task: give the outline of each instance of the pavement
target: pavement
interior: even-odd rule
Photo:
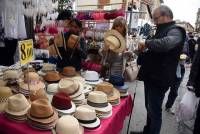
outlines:
[[[143,128],[146,122],[146,111],[144,101],[144,91],[143,82],[139,81],[134,81],[136,82],[129,83],[130,88],[131,86],[130,92],[133,97],[134,92],[136,92],[136,94],[132,116],[130,124],[129,133],[128,134],[130,133],[130,131],[142,131]],[[162,117],[163,121],[161,130],[160,134],[192,134],[192,131],[191,131],[194,121],[194,120],[188,122],[184,122],[184,124],[181,124],[176,121],[176,116],[169,113],[164,110],[164,108],[168,94],[168,92],[167,91],[163,104],[163,113]],[[179,103],[186,90],[186,84],[188,79],[190,68],[188,67],[187,66],[186,71],[184,78],[178,91],[178,96],[173,106],[173,109],[177,109]],[[124,126],[120,134],[127,134],[127,129],[129,117],[128,116],[124,122]]]

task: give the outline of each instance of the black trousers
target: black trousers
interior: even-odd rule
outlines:
[[[197,111],[196,116],[196,120],[195,121],[193,134],[200,134],[200,104],[199,102]]]

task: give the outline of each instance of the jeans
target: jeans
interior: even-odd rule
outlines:
[[[196,117],[195,121],[193,134],[199,134],[200,132],[200,102],[198,105],[197,114],[196,112]]]
[[[162,106],[163,100],[165,96],[165,94],[169,87],[158,87],[149,83],[144,82],[145,94],[145,105],[147,112],[147,119],[146,126],[144,128],[144,134],[159,134],[160,132],[162,121]]]
[[[178,90],[183,79],[185,73],[185,69],[184,65],[181,65],[181,78],[176,78],[173,84],[170,88],[170,92],[169,93],[167,102],[165,107],[167,108],[165,109],[171,108],[173,105],[177,96],[178,96]]]

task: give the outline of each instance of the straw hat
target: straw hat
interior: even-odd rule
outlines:
[[[49,84],[47,87],[47,93],[49,94],[53,94],[57,92],[58,90],[58,83],[52,83],[54,84]]]
[[[109,46],[110,50],[112,50],[114,52],[119,53],[123,52],[126,48],[126,43],[125,39],[118,31],[114,30],[108,30],[105,34],[105,39],[104,37],[105,45]]]
[[[61,79],[59,73],[60,72],[54,71],[50,71],[49,73],[48,71],[44,77],[44,80],[49,83],[59,83],[57,82]]]
[[[75,114],[74,112],[74,116],[79,122],[81,126],[82,124],[82,126],[87,128],[92,129],[96,128],[100,126],[100,120],[96,115],[95,109],[94,109],[91,107],[87,105],[83,105],[78,107],[77,108]]]
[[[107,95],[103,92],[99,91],[92,91],[94,92],[90,92],[88,96],[87,103],[87,104],[95,109],[95,110],[103,112],[108,112],[112,110],[112,107],[110,103],[108,103]]]
[[[75,76],[76,74],[76,69],[74,67],[70,66],[66,67],[64,67],[63,70],[62,75],[72,77],[70,76]]]
[[[84,75],[86,83],[89,84],[96,85],[102,82],[101,78],[100,80],[99,78],[99,74],[97,72],[93,71],[86,71],[85,76]]]
[[[52,106],[54,106],[59,113],[64,114],[71,114],[75,112],[76,107],[74,103],[72,102],[68,94],[64,92],[58,92],[53,96],[52,103],[51,101]]]
[[[84,132],[83,126],[82,128],[79,124],[79,123],[77,119],[70,115],[66,115],[64,116],[63,116],[57,121],[56,126],[56,134],[83,134]]]
[[[80,39],[79,36],[72,34],[71,34],[68,39],[67,43],[67,47],[72,49],[75,48]]]
[[[0,88],[0,112],[3,112],[5,108],[5,106],[7,102],[9,97],[13,95],[12,92],[12,90],[8,87],[3,87],[5,86],[1,87]]]
[[[34,101],[38,99],[47,99],[48,101],[48,98],[44,89],[40,89],[36,91],[32,93],[31,92],[30,99],[32,101]]]
[[[115,89],[111,83],[105,82],[101,82],[103,83],[98,84],[96,88],[96,91],[101,91],[105,93],[106,95],[107,93],[108,100],[109,102],[112,101],[116,100],[120,98],[120,92],[116,89]]]
[[[4,80],[13,79],[18,79],[19,77],[18,71],[16,70],[8,70],[4,72],[3,77]]]
[[[82,94],[82,89],[81,91],[80,86],[78,82],[71,78],[64,78],[60,80],[58,84],[58,89],[59,91],[63,91],[70,95],[70,98],[74,98]]]
[[[47,63],[43,63],[43,66],[41,70],[44,72],[51,71],[55,71],[56,69],[56,65],[54,64]]]
[[[5,112],[11,115],[21,116],[26,114],[29,108],[30,108],[30,104],[29,103],[23,94],[17,94],[15,95],[14,95],[8,98],[8,102],[6,106],[5,107]]]
[[[0,80],[0,86],[6,86],[7,82],[8,81]]]
[[[31,105],[31,107],[27,114],[28,118],[33,121],[44,124],[48,124],[54,122],[58,119],[58,115],[57,113],[49,103],[47,99],[39,99],[34,101],[33,101]]]

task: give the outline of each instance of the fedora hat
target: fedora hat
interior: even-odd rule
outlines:
[[[18,79],[19,78],[19,74],[17,70],[8,70],[4,72],[3,77],[4,80],[14,79]]]
[[[63,91],[67,93],[67,95],[68,93],[71,99],[72,97],[72,99],[82,94],[82,89],[81,91],[80,84],[78,82],[71,78],[64,78],[60,80],[58,84],[58,89],[59,91]]]
[[[47,89],[47,93],[49,94],[53,94],[57,92],[58,90],[58,83],[54,83],[52,84],[48,84]]]
[[[71,114],[75,112],[76,107],[75,105],[71,100],[68,94],[64,92],[58,92],[53,96],[52,103],[51,101],[52,107],[53,105],[60,114],[61,112],[61,115],[66,114]]]
[[[97,128],[99,127],[101,123],[100,124],[100,120],[96,115],[95,109],[94,109],[91,107],[87,105],[83,105],[78,107],[77,108],[75,114],[74,112],[74,117],[79,121],[80,125],[86,128],[93,129]]]
[[[74,49],[77,45],[78,44],[80,39],[79,36],[72,34],[71,34],[68,39],[67,43],[67,47],[71,49]]]
[[[48,101],[48,98],[44,89],[40,89],[36,91],[35,91],[30,94],[30,100],[33,101],[37,100],[38,99],[47,99]]]
[[[119,100],[120,98],[120,92],[116,89],[115,89],[111,83],[105,82],[101,82],[103,83],[98,84],[96,88],[96,91],[101,91],[105,93],[106,95],[107,93],[108,101],[109,103],[110,101],[110,103],[116,100]]]
[[[3,87],[1,86],[6,86],[7,85],[7,81],[1,80],[0,81],[0,86]]]
[[[25,115],[30,107],[30,105],[28,101],[23,94],[17,94],[15,95],[14,95],[8,98],[8,102],[6,106],[5,107],[5,112],[11,115],[20,116],[21,116]]]
[[[103,112],[107,112],[112,111],[112,107],[110,103],[108,103],[107,95],[103,92],[101,91],[92,91],[94,92],[90,92],[88,96],[87,103],[87,104],[95,109],[95,110]]]
[[[31,121],[37,122],[43,124],[49,124],[57,121],[58,117],[58,114],[49,103],[47,99],[39,99],[34,101],[33,101],[31,105],[31,107],[28,112],[27,115],[28,119],[33,120]]]
[[[123,52],[126,48],[126,42],[124,37],[116,30],[109,30],[105,33],[105,37],[104,39],[105,45],[107,45],[111,51],[118,53],[119,53]]]
[[[67,76],[69,77],[77,75],[76,74],[76,69],[74,67],[70,66],[66,67],[64,67],[63,70],[62,75]]]
[[[0,113],[4,111],[6,103],[7,103],[9,97],[13,95],[12,91],[9,87],[1,86],[0,89]]]
[[[57,121],[56,126],[56,134],[83,134],[84,132],[84,131],[83,127],[80,126],[78,120],[74,117],[70,115],[66,115],[64,116],[63,116]]]
[[[59,83],[57,82],[61,79],[59,73],[60,72],[54,71],[50,71],[49,73],[48,71],[44,77],[44,80],[49,83]]]
[[[43,63],[43,66],[41,70],[44,72],[51,71],[55,71],[56,69],[56,65],[54,64],[47,63]]]
[[[104,82],[100,79],[99,78],[99,74],[97,72],[93,71],[86,71],[85,73],[85,77],[84,75],[86,83],[89,84],[96,85],[102,82]]]

